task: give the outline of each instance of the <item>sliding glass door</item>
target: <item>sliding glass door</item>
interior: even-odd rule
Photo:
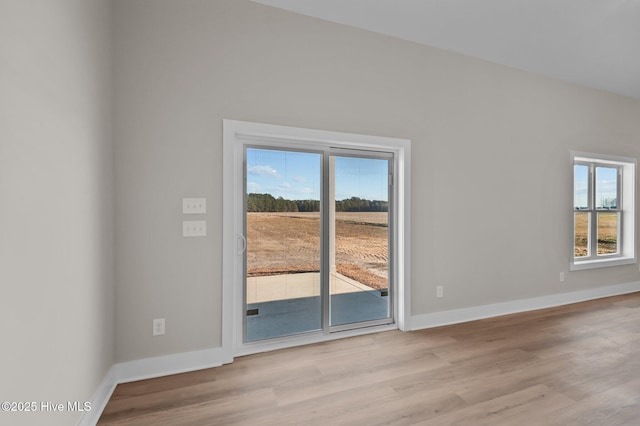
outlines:
[[[321,277],[321,236],[320,203],[322,154],[317,153],[255,148],[246,148],[246,219],[246,283],[245,287],[246,321],[246,341],[253,341],[313,331],[322,329]]]
[[[391,154],[348,150],[300,150],[258,145],[245,147],[244,197],[246,249],[244,259],[244,342],[251,342],[306,333],[326,333],[352,328],[393,322],[390,250],[392,233],[390,229],[392,209],[391,182],[393,159]]]
[[[389,221],[390,215],[389,206],[390,194],[391,158],[378,155],[374,157],[363,157],[363,153],[355,151],[348,155],[331,155],[330,206],[330,254],[331,266],[330,295],[331,319],[330,323],[332,327],[378,320],[386,320],[391,318],[389,249],[390,245]]]

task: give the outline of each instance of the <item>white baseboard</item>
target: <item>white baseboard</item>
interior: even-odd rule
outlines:
[[[197,351],[187,352],[137,360],[116,364],[114,365],[116,380],[118,384],[182,373],[224,365],[222,348],[212,348]]]
[[[412,316],[410,325],[412,330],[416,330],[460,323],[504,315],[559,306],[569,304],[640,291],[640,281],[635,282],[551,295],[472,307]]]
[[[92,411],[85,412],[78,424],[82,426],[92,426],[96,424],[113,392],[118,384],[199,370],[223,365],[225,361],[222,348],[213,348],[202,350],[161,356],[114,364],[108,372],[91,400]]]
[[[91,404],[91,411],[85,411],[78,423],[78,426],[92,426],[97,423],[113,392],[117,384],[115,380],[115,366],[112,366],[108,371],[98,388],[90,400]]]

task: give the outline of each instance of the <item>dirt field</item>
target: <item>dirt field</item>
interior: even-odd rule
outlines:
[[[603,254],[616,253],[617,249],[617,213],[599,213],[600,221],[598,226],[599,230],[598,241],[598,254]],[[576,217],[575,247],[574,252],[574,256],[586,256],[588,253],[588,213],[578,213]]]
[[[271,275],[275,274],[320,271],[320,222],[318,213],[247,213],[247,272],[249,276]],[[387,287],[388,241],[387,235],[388,229],[386,221],[388,216],[386,213],[348,213],[338,212],[336,216],[336,266],[338,272],[371,287],[380,289]]]

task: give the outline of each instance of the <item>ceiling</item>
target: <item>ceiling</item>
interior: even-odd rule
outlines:
[[[460,53],[497,63],[640,99],[640,0],[252,0],[256,2],[291,11]]]

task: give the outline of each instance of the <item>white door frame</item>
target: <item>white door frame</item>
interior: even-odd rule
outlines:
[[[357,335],[389,329],[409,330],[410,306],[410,160],[411,140],[307,129],[223,119],[223,235],[222,332],[222,349],[225,363],[232,362],[234,356],[297,345]],[[365,328],[321,335],[293,337],[288,339],[280,339],[255,345],[242,344],[242,314],[241,310],[244,278],[243,273],[243,252],[246,242],[243,238],[243,216],[244,144],[257,141],[276,144],[297,145],[303,148],[322,146],[329,148],[343,148],[394,152],[396,212],[395,217],[396,242],[394,279],[396,296],[394,309],[396,324],[389,326]]]

